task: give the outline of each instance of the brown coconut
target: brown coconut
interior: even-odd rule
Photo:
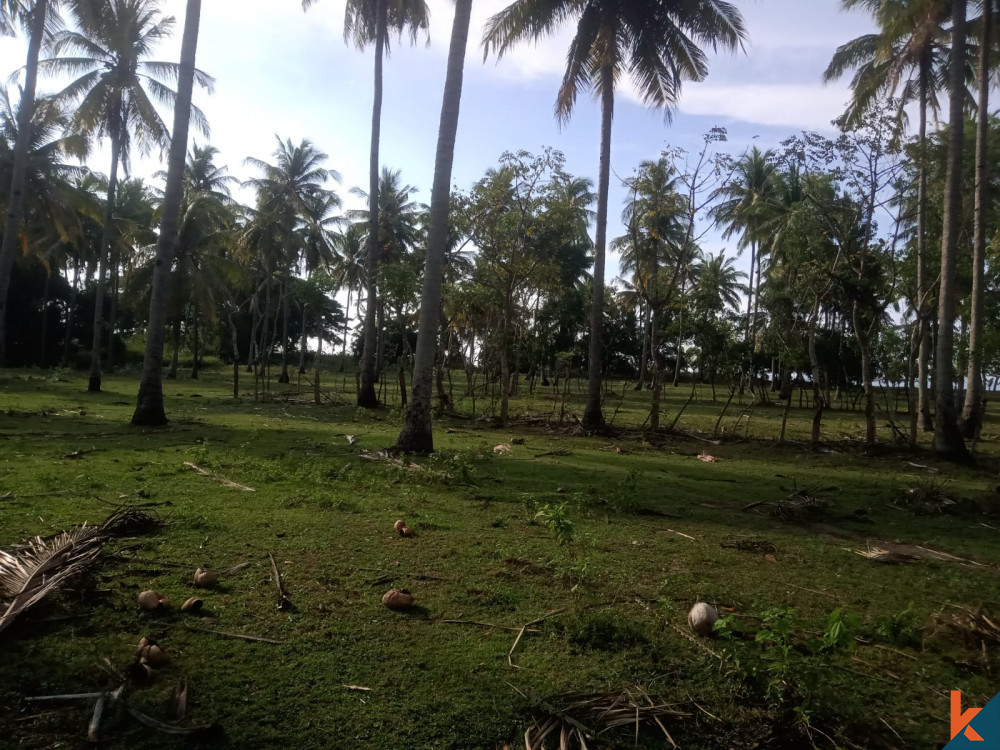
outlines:
[[[404,525],[399,531],[400,535],[404,537],[412,537],[414,533],[410,527]]]
[[[218,574],[213,571],[199,567],[194,574],[194,586],[202,588],[209,588],[213,586],[217,583],[219,578]]]
[[[413,596],[408,590],[404,589],[400,590],[393,589],[388,591],[383,595],[382,600],[383,605],[390,609],[398,611],[407,610],[414,606],[415,600]]]
[[[169,658],[164,650],[159,646],[155,644],[151,644],[145,650],[142,660],[152,668],[157,669],[164,667],[168,663]]]
[[[694,605],[690,611],[688,617],[688,621],[689,625],[694,632],[700,636],[708,636],[712,634],[715,622],[719,619],[718,611],[711,605],[703,602],[699,602]]]
[[[196,612],[202,609],[204,604],[203,600],[197,597],[191,597],[181,606],[181,610],[185,612]]]
[[[153,590],[147,590],[142,592],[138,596],[138,600],[140,607],[147,611],[153,611],[161,609],[169,605],[169,602],[165,596]]]
[[[394,531],[399,534],[403,533],[403,529],[407,528],[405,521],[401,520],[397,520],[394,525]]]

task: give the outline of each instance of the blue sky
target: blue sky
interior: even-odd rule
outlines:
[[[220,161],[241,179],[253,173],[241,163],[247,155],[270,159],[275,134],[295,140],[308,137],[330,156],[329,165],[344,176],[340,191],[348,206],[357,204],[348,188],[366,185],[370,131],[372,50],[360,51],[342,41],[344,0],[320,0],[305,14],[298,0],[207,0],[204,4],[198,65],[217,79],[215,95],[196,97],[212,123],[211,143],[221,150]],[[840,113],[848,96],[846,81],[823,87],[819,77],[838,45],[873,28],[865,14],[842,12],[839,0],[738,0],[751,36],[745,54],[712,56],[708,80],[686,86],[672,124],[639,105],[626,87],[616,101],[612,151],[613,175],[628,176],[640,161],[657,157],[664,147],[699,148],[702,134],[716,124],[728,128],[730,139],[724,150],[739,155],[753,142],[765,148],[802,129],[830,130],[829,121]],[[475,0],[453,180],[461,189],[469,186],[506,150],[554,147],[566,153],[568,170],[596,180],[599,142],[599,106],[591,98],[580,98],[571,122],[561,129],[553,116],[553,104],[572,30],[569,26],[539,45],[522,47],[500,61],[483,61],[479,40],[484,19],[504,6],[503,0]],[[428,202],[452,13],[448,0],[431,0],[431,45],[394,45],[385,69],[381,163],[400,169],[405,181],[421,189],[418,199]],[[163,46],[159,58],[177,60],[185,0],[164,0],[164,12],[177,16],[177,39]],[[0,39],[0,70],[11,71],[23,63],[23,44]],[[612,176],[610,238],[623,232],[618,220],[624,194]],[[136,163],[134,173],[147,176],[162,167],[157,155]],[[97,152],[90,163],[94,169],[107,170],[105,154]],[[718,251],[725,245],[710,234],[705,250]],[[608,270],[609,281],[618,271],[613,257]],[[42,89],[54,90],[57,82],[42,82]]]

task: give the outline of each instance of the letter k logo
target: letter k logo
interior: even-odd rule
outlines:
[[[950,696],[951,701],[950,706],[951,732],[951,738],[954,739],[959,733],[964,731],[964,735],[968,740],[976,742],[983,742],[983,739],[969,724],[973,718],[979,714],[982,709],[978,708],[969,708],[963,714],[961,705],[962,695],[961,691],[951,691]]]

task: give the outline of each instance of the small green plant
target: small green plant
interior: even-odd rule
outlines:
[[[568,516],[566,503],[561,503],[557,505],[545,504],[535,515],[535,520],[544,523],[561,544],[572,541],[574,526]]]
[[[853,649],[856,645],[851,631],[857,629],[859,622],[857,616],[842,613],[841,609],[837,608],[828,616],[822,640],[822,649],[826,651],[844,650],[848,651]]]
[[[916,626],[916,615],[913,608],[913,602],[910,602],[906,609],[896,614],[881,617],[876,621],[875,632],[885,640],[899,647],[911,647],[918,646],[921,641],[919,630]]]
[[[607,498],[604,498],[604,502],[609,510],[615,513],[628,513],[634,511],[639,501],[639,484],[643,473],[632,468],[627,474],[616,486]]]

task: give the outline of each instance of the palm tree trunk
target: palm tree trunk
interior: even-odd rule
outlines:
[[[287,269],[283,274],[280,293],[282,308],[282,368],[278,383],[289,383],[290,379],[288,371],[288,362],[290,301],[289,276]]]
[[[34,114],[39,55],[44,35],[49,0],[36,0],[33,7],[25,72],[25,83],[22,92],[17,124],[18,131],[14,149],[10,190],[0,254],[0,367],[6,362],[6,305],[13,263],[17,248],[22,222],[29,152],[32,139],[32,118]]]
[[[747,286],[748,293],[747,306],[746,341],[749,345],[754,327],[753,312],[755,308],[754,291],[754,277],[755,267],[757,263],[757,245],[756,240],[751,240],[751,261],[749,274],[747,278],[748,283]]]
[[[378,340],[376,322],[377,290],[377,273],[379,262],[379,160],[380,128],[383,88],[382,74],[384,46],[387,34],[387,0],[376,0],[376,30],[370,165],[369,212],[367,274],[367,298],[364,328],[364,342],[360,364],[360,383],[357,395],[357,405],[364,408],[377,408],[378,398],[375,390],[376,378],[376,363]]]
[[[193,352],[192,366],[190,374],[190,379],[198,379],[199,375],[199,308],[196,300],[193,305],[192,328],[192,354]]]
[[[989,105],[989,94],[991,77],[990,58],[992,27],[992,0],[986,0],[983,4],[979,67],[979,101],[977,125],[974,234],[973,251],[973,274],[969,342],[968,383],[960,423],[964,438],[977,439],[981,427],[983,402],[982,367],[983,304],[985,287],[986,213],[989,207],[988,187],[990,178],[988,161]]]
[[[111,144],[112,162],[108,185],[99,259],[97,284],[95,290],[95,304],[90,374],[88,388],[89,392],[101,392],[102,343],[104,323],[103,312],[108,261],[112,235],[114,231],[113,218],[119,165],[125,122],[118,122],[111,128]]]
[[[642,349],[638,376],[634,391],[641,391],[645,385],[647,363],[649,352],[649,345],[651,326],[651,308],[648,302],[643,306],[643,314],[644,324],[642,334]]]
[[[926,147],[927,139],[927,118],[930,63],[925,53],[920,64],[920,79],[919,132],[918,141],[920,152],[918,179],[917,238],[917,312],[919,319],[918,386],[918,405],[920,429],[928,432],[934,430],[930,407],[931,397],[929,387],[930,376],[929,369],[931,353],[930,318],[932,314],[927,303],[928,285],[926,277],[927,249],[927,230],[928,180]]]
[[[43,290],[43,301],[41,309],[42,316],[40,336],[39,359],[39,366],[45,368],[47,359],[47,339],[49,312],[49,306],[51,290],[51,283],[52,271],[47,269]]]
[[[70,367],[70,348],[75,317],[81,271],[79,258],[74,259],[74,274],[73,283],[71,290],[67,316],[63,350],[62,367]]]
[[[114,342],[118,311],[119,283],[119,255],[117,252],[110,255],[111,271],[111,298],[108,322],[107,367],[108,372],[113,372],[114,368]]]
[[[682,356],[683,328],[683,309],[680,309],[678,317],[678,323],[679,327],[677,341],[677,348],[675,362],[675,366],[673,378],[673,387],[678,387]],[[683,296],[683,285],[682,287],[682,298]]]
[[[614,69],[608,60],[601,66],[601,138],[594,254],[593,293],[590,317],[590,331],[587,399],[582,422],[583,428],[591,432],[599,432],[605,430],[605,422],[602,411],[602,368],[604,285],[607,224],[610,177],[611,137],[614,103]]]
[[[173,135],[168,156],[168,172],[158,238],[142,377],[132,424],[141,425],[164,425],[167,421],[163,404],[162,381],[163,351],[170,296],[169,282],[176,245],[187,146],[197,47],[200,23],[201,0],[187,0],[174,117]]]
[[[344,331],[342,344],[341,365],[341,371],[343,371],[346,358],[346,349],[349,333],[349,315],[351,302],[352,288],[350,285],[348,291],[347,303],[344,309]]]
[[[302,309],[302,317],[299,352],[299,374],[306,374],[306,365],[305,367],[307,344],[307,319],[308,305],[303,302]]]
[[[957,423],[953,386],[954,374],[954,323],[956,304],[956,264],[960,229],[962,200],[962,171],[964,143],[964,116],[966,44],[966,2],[954,2],[952,10],[952,41],[949,95],[950,101],[949,141],[943,216],[941,274],[938,310],[938,337],[935,361],[936,373],[936,427],[934,435],[934,450],[943,457],[958,460],[968,459],[968,453]]]
[[[172,325],[172,350],[171,365],[166,377],[172,380],[176,379],[179,366],[180,332],[180,318],[175,318]]]

